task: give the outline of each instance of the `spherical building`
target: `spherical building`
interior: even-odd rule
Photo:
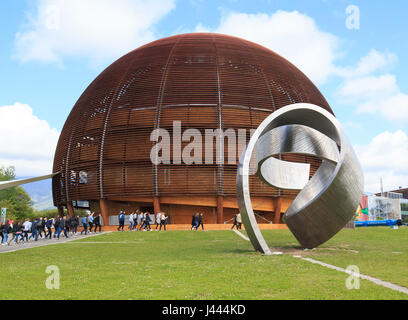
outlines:
[[[237,147],[233,159],[227,153],[228,146],[239,142],[225,138],[225,161],[220,161],[215,149],[208,155],[208,149],[204,152],[206,130],[220,130],[243,134],[243,139],[248,141],[251,129],[255,129],[271,113],[285,105],[302,102],[312,103],[332,112],[324,97],[309,79],[298,69],[279,55],[264,47],[248,41],[225,35],[206,33],[196,33],[173,36],[149,43],[120,58],[99,75],[84,92],[72,110],[63,128],[56,151],[53,171],[58,174],[53,179],[53,195],[55,206],[71,208],[86,200],[92,210],[102,212],[106,225],[115,221],[108,216],[116,216],[119,209],[132,210],[139,208],[152,212],[162,211],[169,214],[171,223],[190,223],[192,213],[203,212],[206,223],[223,223],[231,219],[238,210],[236,198],[236,172],[241,149]],[[152,132],[159,128],[166,129],[171,138],[181,134],[182,140],[179,147],[182,151],[189,143],[182,135],[189,129],[194,129],[195,135],[202,134],[202,162],[185,163],[177,157],[174,139],[169,142],[170,160],[156,165],[151,159],[152,149],[158,142],[152,140]],[[254,207],[261,218],[277,222],[297,193],[293,191],[277,190],[264,184],[254,175],[251,179],[251,194]],[[286,154],[281,159],[297,162],[311,163],[311,176],[321,164],[317,158],[302,155]]]

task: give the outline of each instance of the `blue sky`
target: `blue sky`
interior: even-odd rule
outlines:
[[[285,0],[231,1],[173,0],[1,0],[0,5],[0,150],[0,165],[16,164],[18,175],[33,175],[47,173],[51,170],[52,159],[56,141],[70,110],[90,82],[108,65],[127,52],[147,42],[167,36],[185,32],[202,31],[228,33],[262,44],[282,55],[295,64],[311,78],[322,92],[343,125],[360,159],[365,173],[367,191],[378,191],[381,176],[386,188],[408,187],[408,63],[407,20],[405,14],[408,8],[407,1],[353,0]],[[346,22],[352,17],[345,11],[351,5],[359,11],[359,29],[349,29]]]

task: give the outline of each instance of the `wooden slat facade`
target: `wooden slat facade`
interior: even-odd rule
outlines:
[[[158,197],[213,196],[234,197],[237,164],[217,164],[215,149],[213,164],[169,164],[153,165],[150,159],[150,153],[154,143],[149,140],[153,129],[164,128],[172,135],[174,121],[181,121],[182,131],[192,128],[198,129],[203,136],[206,129],[247,129],[246,141],[250,138],[249,131],[254,129],[272,112],[288,104],[303,102],[312,103],[332,112],[326,100],[309,79],[293,65],[277,54],[261,46],[245,40],[218,34],[199,33],[178,35],[153,42],[137,49],[121,58],[111,65],[94,80],[79,99],[69,116],[62,131],[55,155],[53,172],[62,172],[53,179],[53,193],[55,206],[62,206],[74,200],[91,200],[140,197]],[[251,177],[251,197],[273,197],[278,196],[292,198],[297,194],[292,191],[280,191],[263,185],[257,177]],[[311,163],[312,175],[321,164],[317,158],[298,155],[282,155],[283,160]],[[240,156],[237,149],[236,160]],[[227,149],[224,156],[227,162]]]

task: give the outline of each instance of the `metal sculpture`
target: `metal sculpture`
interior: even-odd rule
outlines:
[[[0,190],[4,190],[5,189],[14,187],[39,181],[50,179],[52,178],[59,173],[55,173],[42,176],[32,178],[28,178],[10,181],[4,181],[0,182]]]
[[[331,238],[347,224],[353,216],[363,193],[363,174],[358,161],[338,121],[333,115],[322,108],[312,104],[300,103],[286,106],[278,110],[265,119],[252,136],[245,150],[241,156],[237,174],[237,190],[239,206],[245,228],[253,245],[256,250],[266,254],[271,254],[270,250],[263,237],[257,224],[251,203],[249,187],[249,176],[255,172],[265,183],[278,188],[287,189],[301,189],[283,217],[284,221],[302,246],[309,249],[317,247]],[[316,156],[323,159],[322,164],[310,180],[306,181],[305,177],[309,177],[309,169],[307,165],[292,164],[283,162],[275,157],[283,153],[298,153]]]

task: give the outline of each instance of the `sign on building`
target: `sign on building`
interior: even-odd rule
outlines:
[[[6,208],[1,208],[1,221],[0,221],[1,223],[5,222],[4,223],[6,222],[6,218],[7,210]]]

